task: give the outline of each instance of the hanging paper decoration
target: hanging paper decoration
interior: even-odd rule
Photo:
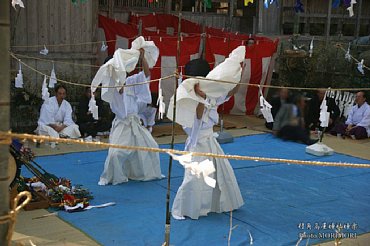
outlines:
[[[205,3],[206,8],[212,8],[212,0],[204,0],[204,5]]]
[[[343,4],[345,7],[349,7],[351,3],[351,0],[343,0]]]
[[[319,119],[321,123],[320,124],[321,127],[328,127],[329,123],[330,116],[330,112],[328,112],[327,100],[326,100],[328,93],[328,91],[326,91],[322,102],[320,108],[320,115]]]
[[[44,55],[47,55],[48,54],[48,50],[44,44],[44,50],[43,48],[40,52],[40,54]]]
[[[15,87],[18,88],[23,88],[23,80],[22,67],[20,62],[19,64],[19,70],[17,75],[15,79]]]
[[[363,70],[364,64],[364,59],[362,59],[361,62],[358,63],[357,66],[358,71],[363,75],[364,75],[364,68]]]
[[[350,5],[347,9],[349,11],[349,15],[350,17],[354,16],[354,14],[353,5],[357,3],[356,0],[351,0]]]
[[[274,122],[273,118],[272,113],[271,114],[272,105],[267,102],[263,96],[262,90],[261,89],[259,85],[260,104],[260,108],[261,112],[267,123],[269,123]]]
[[[96,120],[98,120],[98,105],[97,107],[96,102],[94,94],[91,91],[91,97],[88,105],[89,109],[89,110],[92,114],[93,118]]]
[[[41,91],[42,96],[42,99],[45,101],[49,99],[50,95],[49,90],[48,92],[47,81],[47,77],[45,74],[43,83],[42,88],[42,93]]]
[[[350,93],[346,101],[345,102],[343,112],[343,117],[347,118],[353,106],[355,99],[355,94],[351,93]]]
[[[158,117],[159,119],[163,119],[163,117],[165,113],[165,104],[163,100],[163,92],[161,83],[161,79],[159,79],[158,88],[158,93],[157,106],[159,107],[158,110]]]
[[[244,6],[248,6],[249,3],[252,3],[252,5],[254,0],[244,0]]]
[[[54,63],[53,65],[53,69],[52,67],[51,75],[49,79],[49,88],[54,88],[54,87],[57,82],[55,71],[54,67]]]
[[[309,52],[309,57],[312,57],[314,45],[313,41],[314,43],[314,39],[313,37],[310,43]]]
[[[297,13],[301,12],[302,13],[304,12],[303,5],[301,1],[302,0],[296,0],[296,3],[294,7],[295,12]]]
[[[179,161],[180,164],[184,166],[185,169],[190,170],[192,174],[199,178],[203,177],[205,183],[209,186],[213,188],[215,188],[216,182],[216,180],[208,176],[216,171],[214,167],[213,162],[208,159],[204,160],[205,161],[198,162],[192,161],[192,153],[180,156],[169,153],[168,154],[175,160]]]
[[[264,4],[265,8],[269,8],[267,7],[275,2],[278,6],[278,4],[277,0],[264,0]],[[253,4],[253,1],[252,2]]]
[[[182,69],[181,67],[181,71],[179,75],[178,84],[179,85],[182,83],[183,79],[182,73]]]
[[[332,8],[338,8],[340,4],[341,0],[333,0],[332,4]]]
[[[349,62],[351,61],[350,48],[351,43],[349,43],[347,51],[345,55],[345,59]]]
[[[22,0],[12,0],[12,5],[14,9],[16,9],[16,5],[18,5],[22,8],[24,8],[24,4],[23,4]]]
[[[102,41],[101,51],[104,52],[108,49],[108,46],[104,43],[106,42]]]

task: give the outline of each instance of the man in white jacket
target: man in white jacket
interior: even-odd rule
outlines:
[[[38,126],[35,132],[39,135],[45,135],[57,138],[61,137],[74,138],[80,138],[80,132],[78,127],[75,123],[72,118],[72,108],[69,102],[65,100],[66,94],[66,89],[63,85],[59,84],[55,88],[55,96],[48,99],[44,102],[41,108],[40,115],[38,122]]]

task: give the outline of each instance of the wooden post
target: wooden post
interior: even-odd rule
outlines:
[[[114,0],[108,0],[108,17],[112,19],[114,19]]]
[[[165,11],[166,14],[170,14],[172,9],[172,0],[166,0]]]
[[[281,1],[280,3],[279,18],[279,27],[280,35],[283,35],[283,26],[284,22],[283,24],[284,12],[284,1]]]
[[[263,0],[258,0],[256,5],[257,11],[257,33],[260,33],[260,35],[263,31]]]
[[[304,3],[305,9],[304,23],[304,35],[308,35],[309,37],[310,31],[310,18],[308,10],[308,5],[307,0],[305,0],[305,5]]]
[[[9,54],[8,52],[10,48],[10,8],[9,10],[10,1],[0,1],[0,57],[3,57],[0,60],[0,125],[0,131],[9,131],[10,100],[10,65]],[[8,182],[9,176],[8,174],[9,146],[5,144],[0,144],[0,192],[1,196],[0,203],[0,217],[9,213],[9,189]],[[0,245],[10,245],[11,238],[8,242],[7,238],[8,227],[9,229],[8,223],[0,224]],[[19,5],[18,7],[17,6],[19,12]]]
[[[234,7],[234,0],[229,0],[229,31],[232,32],[233,30],[233,23]]]
[[[358,38],[359,36],[361,24],[362,4],[362,0],[358,0],[357,5],[357,11],[356,22],[356,26],[355,37]]]
[[[332,0],[329,0],[328,3],[328,11],[327,15],[326,32],[326,46],[328,45],[330,37],[330,33],[331,19],[332,2]]]

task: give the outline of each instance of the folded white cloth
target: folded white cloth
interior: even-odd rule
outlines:
[[[201,90],[207,94],[207,98],[215,99],[224,96],[240,82],[242,70],[241,63],[245,58],[245,46],[239,46],[231,52],[228,58],[212,70],[206,77],[208,79],[223,80],[232,82],[234,83],[223,83],[197,78],[190,78],[183,81],[179,86],[177,90],[177,115],[181,114],[181,117],[176,117],[176,122],[185,127],[192,127],[194,122],[194,117],[196,110],[196,108],[199,102],[208,105],[206,101],[195,93],[194,89],[194,85],[198,83]],[[173,96],[168,107],[167,116],[169,119],[173,120]]]
[[[102,88],[101,95],[101,99],[109,103],[112,101],[114,89],[119,90],[119,87],[124,85],[126,80],[127,74],[134,70],[139,59],[140,53],[139,49],[143,48],[145,51],[144,55],[149,67],[153,67],[158,59],[159,54],[159,50],[155,45],[153,41],[145,41],[143,37],[140,36],[132,42],[132,49],[117,49],[114,54],[113,58],[100,67],[93,80],[91,84],[91,89],[93,93],[100,84],[103,86],[116,87],[118,88]]]

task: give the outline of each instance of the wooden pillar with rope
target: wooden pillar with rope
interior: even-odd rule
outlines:
[[[167,183],[166,206],[166,213],[165,236],[165,241],[163,245],[164,246],[169,246],[170,244],[170,228],[171,222],[170,201],[170,197],[171,173],[173,161],[173,159],[170,155],[169,160],[169,164],[167,178]],[[182,0],[180,0],[179,5],[179,9],[178,16],[179,14],[178,29],[177,45],[176,68],[176,74],[178,75],[179,73],[178,69],[180,64],[180,51],[181,31],[182,9]],[[175,128],[176,122],[175,124],[176,118],[176,109],[177,91],[178,83],[177,85],[178,77],[178,76],[175,78],[174,89],[174,96],[173,94],[174,100],[173,113],[172,128],[171,145],[170,145],[172,150],[174,147]]]
[[[10,8],[9,10],[10,1],[0,1],[0,55],[2,58],[0,61],[0,116],[0,130],[5,132],[9,130],[10,110],[10,57],[8,52],[10,48]],[[9,151],[9,143],[10,139],[0,139],[0,192],[1,196],[0,203],[0,217],[8,214],[9,210],[9,177],[8,173]],[[7,235],[9,227],[9,223],[0,223],[0,245],[6,245],[10,244],[11,239],[7,239]]]

